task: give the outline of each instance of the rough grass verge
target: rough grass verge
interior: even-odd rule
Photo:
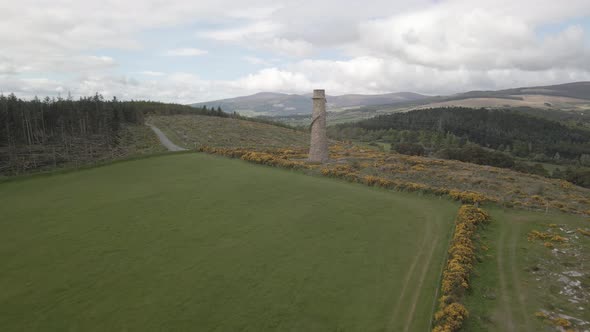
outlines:
[[[323,176],[341,179],[350,182],[364,184],[370,186],[379,187],[392,190],[412,192],[419,192],[441,196],[447,196],[454,200],[465,204],[496,203],[497,201],[478,192],[451,190],[444,188],[436,188],[424,184],[369,175],[363,175],[349,165],[323,166],[320,164],[307,162],[302,158],[303,154],[299,151],[289,149],[269,151],[255,151],[248,149],[236,149],[220,148],[205,146],[201,146],[196,151],[224,156],[232,158],[238,158],[246,161],[269,166],[291,169],[306,170],[312,171],[319,170],[319,174]],[[288,159],[298,156],[298,160]]]

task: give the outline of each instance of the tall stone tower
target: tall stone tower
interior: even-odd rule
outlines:
[[[313,109],[311,127],[311,139],[309,157],[309,161],[316,162],[325,162],[329,159],[327,135],[326,134],[326,105],[325,90],[313,90]]]

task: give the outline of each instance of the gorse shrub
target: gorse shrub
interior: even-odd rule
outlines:
[[[448,332],[457,331],[461,328],[463,321],[469,316],[467,309],[460,303],[455,302],[445,306],[439,311],[435,315],[435,320],[438,322],[432,331],[436,332]]]
[[[455,200],[460,201],[463,203],[468,204],[475,204],[489,200],[487,197],[482,194],[475,192],[469,192],[453,190],[450,190],[448,194],[449,194],[449,196]]]
[[[304,159],[296,160],[288,159],[294,157],[300,157],[303,155],[301,151],[289,150],[277,150],[257,151],[242,149],[236,149],[218,148],[203,146],[197,151],[226,156],[260,164],[291,169],[312,169],[315,167],[321,167],[320,172],[323,176],[338,178],[351,182],[359,183],[389,189],[414,192],[416,191],[438,195],[448,195],[453,199],[466,204],[477,204],[483,202],[496,202],[497,200],[477,192],[467,191],[461,191],[431,186],[425,184],[370,175],[362,176],[359,170],[361,163],[354,159],[352,163],[326,166],[316,165],[306,163]],[[411,157],[404,157],[413,163],[412,169],[416,171],[422,171],[426,169],[422,161]]]
[[[221,155],[233,158],[239,158],[243,160],[260,164],[284,168],[297,169],[309,168],[307,164],[301,161],[298,161],[287,159],[291,155],[299,153],[293,150],[279,150],[274,153],[263,152],[241,149],[216,148],[214,147],[203,146],[198,149],[198,151],[213,154]]]
[[[265,165],[285,168],[296,169],[300,169],[307,168],[306,164],[302,162],[289,160],[286,156],[276,156],[272,154],[260,152],[249,152],[242,155],[241,158],[243,160]]]
[[[488,223],[490,219],[489,215],[484,211],[472,205],[463,205],[460,209],[455,223],[456,225],[450,248],[448,252],[449,256],[442,276],[441,289],[441,296],[439,300],[439,309],[435,314],[433,332],[451,332],[459,330],[468,316],[468,311],[460,302],[467,289],[469,289],[469,281],[472,270],[476,261],[476,253],[477,247],[474,241],[475,234],[479,225]]]

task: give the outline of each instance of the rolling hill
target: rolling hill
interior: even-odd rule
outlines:
[[[336,120],[350,118],[356,120],[384,113],[401,112],[418,109],[456,106],[474,108],[534,108],[544,110],[554,110],[581,113],[590,111],[590,82],[576,82],[563,84],[547,86],[525,87],[493,91],[471,91],[448,96],[437,96],[409,102],[370,106],[344,112],[340,114],[334,114]]]
[[[571,113],[584,116],[590,112],[590,82],[574,82],[559,85],[524,87],[492,91],[472,91],[446,96],[428,96],[411,93],[398,93],[372,96],[358,95],[347,95],[336,97],[328,97],[329,108],[328,119],[330,124],[358,121],[382,114],[408,111],[418,109],[455,106],[473,108],[531,108],[546,111],[554,111]],[[309,123],[310,106],[308,97],[297,95],[287,95],[266,93],[261,96],[283,98],[279,96],[292,96],[298,100],[299,105],[307,105],[306,112],[296,112],[286,111],[299,107],[293,104],[286,108],[278,109],[271,104],[256,103],[256,111],[244,112],[249,116],[261,116],[274,117],[278,120],[293,125],[305,125]],[[223,108],[228,106],[228,110],[242,112],[241,109],[248,110],[251,106],[240,97],[216,102],[194,104],[199,106],[203,104],[219,105]],[[249,97],[242,97],[249,101]],[[393,98],[395,101],[387,101]],[[277,106],[282,103],[276,102]]]
[[[500,90],[478,91],[472,91],[446,96],[438,96],[426,98],[403,105],[397,103],[388,105],[384,104],[378,106],[364,108],[362,109],[372,110],[403,107],[410,108],[416,105],[423,107],[434,107],[439,105],[446,106],[485,107],[514,107],[523,106],[547,108],[576,109],[590,109],[590,82],[574,82],[565,84],[545,86],[524,87]]]
[[[487,98],[491,97],[508,98],[525,95],[539,95],[565,97],[580,99],[590,100],[590,82],[573,82],[564,84],[545,86],[524,87],[492,91],[472,91],[447,97],[460,99],[471,98]]]
[[[238,119],[193,115],[175,115],[173,116],[150,116],[148,121],[163,131],[173,142],[182,147],[191,149],[200,146],[246,148],[306,148],[309,143],[309,133],[269,124]]]
[[[259,116],[263,115],[268,116],[282,115],[311,114],[311,95],[284,94],[282,93],[262,92],[253,95],[193,104],[190,106],[197,107],[201,107],[205,105],[208,107],[220,107],[227,112],[237,112],[244,115],[253,116]],[[352,94],[337,96],[327,96],[327,106],[328,110],[340,110],[348,108],[357,108],[363,106],[400,103],[424,99],[429,96],[408,92],[400,92],[387,94],[373,95]]]

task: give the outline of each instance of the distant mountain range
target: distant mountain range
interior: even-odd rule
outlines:
[[[501,90],[493,91],[472,91],[455,95],[448,96],[448,99],[482,98],[503,98],[522,95],[537,95],[556,96],[573,98],[590,100],[590,82],[574,82],[564,84],[545,86],[524,87]]]
[[[443,106],[488,107],[518,107],[522,106],[546,108],[555,108],[576,110],[590,108],[590,82],[575,82],[565,84],[545,86],[524,87],[493,91],[472,91],[446,96],[428,96],[411,92],[403,92],[373,95],[351,94],[336,96],[327,96],[327,107],[329,111],[336,112],[350,113],[384,111]],[[236,112],[250,116],[279,116],[302,115],[311,113],[311,94],[305,95],[263,92],[252,95],[193,104],[190,106],[199,107],[205,105],[209,107],[220,107],[227,112]]]
[[[266,92],[262,92],[253,95],[205,102],[192,104],[191,106],[198,107],[205,105],[208,107],[220,107],[227,112],[237,112],[246,115],[257,115],[278,116],[304,114],[311,114],[311,94],[307,95],[289,94]],[[430,97],[425,95],[409,92],[392,93],[375,95],[349,94],[338,96],[327,96],[327,110],[340,110],[350,108],[356,108],[364,106],[369,106],[400,103],[421,100]]]

